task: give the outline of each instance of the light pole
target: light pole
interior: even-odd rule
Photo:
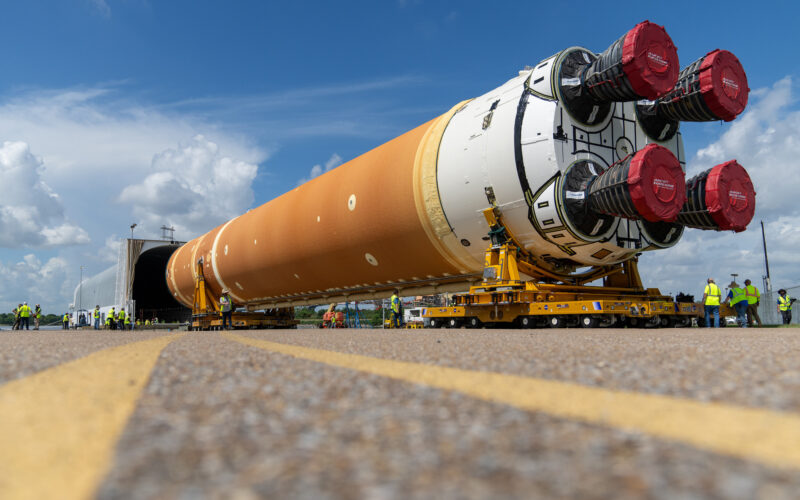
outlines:
[[[77,322],[75,323],[80,326],[80,320],[82,317],[82,282],[82,275],[84,267],[82,264],[80,267],[80,274],[79,295],[78,318],[76,318]]]
[[[137,227],[137,225],[138,224],[134,223],[130,225],[131,235],[131,239],[133,239],[133,232],[135,227]]]

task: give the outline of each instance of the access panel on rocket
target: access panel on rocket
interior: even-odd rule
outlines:
[[[506,225],[546,271],[565,275],[580,267],[605,265],[625,261],[641,251],[667,248],[676,244],[685,228],[743,231],[755,212],[755,190],[745,170],[733,160],[717,166],[687,182],[679,121],[731,120],[745,109],[749,90],[743,67],[731,52],[715,50],[680,71],[674,44],[663,28],[646,20],[630,30],[600,55],[581,47],[571,47],[524,70],[501,86],[477,98],[457,104],[446,113],[194,239],[175,252],[168,263],[166,281],[175,298],[191,308],[198,262],[207,286],[215,296],[227,287],[236,303],[257,308],[381,297],[396,287],[408,294],[463,290],[481,274],[489,229],[481,210],[496,205]]]

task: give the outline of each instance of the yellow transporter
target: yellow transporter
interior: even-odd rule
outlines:
[[[691,318],[702,318],[703,307],[696,303],[680,303],[652,288],[643,289],[635,259],[608,266],[597,266],[580,275],[558,275],[537,266],[535,258],[522,249],[514,236],[503,223],[499,210],[494,207],[482,211],[490,227],[489,237],[491,243],[485,254],[483,278],[480,284],[471,286],[468,293],[454,295],[453,306],[426,308],[421,315],[429,319],[431,327],[480,327],[486,324],[499,324],[526,328],[545,326],[555,327],[580,326],[589,328],[600,326],[666,327],[691,325]],[[589,286],[585,284],[599,279],[603,279],[603,286]],[[521,273],[532,276],[535,280],[521,280]]]
[[[222,330],[221,310],[217,301],[206,287],[202,269],[202,258],[197,264],[193,305],[192,310],[192,319],[189,327],[189,331]],[[295,328],[299,322],[294,317],[294,308],[288,308],[272,308],[259,312],[244,312],[234,311],[231,316],[233,328],[238,329],[260,329],[283,328]]]

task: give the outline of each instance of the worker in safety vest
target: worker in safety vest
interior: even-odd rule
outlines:
[[[127,330],[131,330],[131,320],[130,315],[126,315],[124,319],[124,329]]]
[[[100,329],[100,306],[98,305],[97,304],[93,312],[93,323],[95,331]]]
[[[35,306],[34,313],[34,323],[35,325],[34,330],[39,330],[41,318],[42,316],[42,312],[40,304],[36,304]]]
[[[115,307],[112,307],[107,316],[108,323],[111,330],[115,330],[116,329],[117,319],[116,314]]]
[[[126,314],[124,308],[121,308],[117,315],[117,328],[120,330],[124,330]]]
[[[12,314],[14,318],[14,322],[12,326],[12,330],[17,330],[19,326],[20,319],[19,314],[19,308],[21,307],[21,303],[17,308],[12,309]]]
[[[779,295],[777,301],[779,310],[782,316],[783,324],[787,325],[790,324],[792,317],[792,306],[796,299],[791,298],[787,293],[785,289],[781,289],[778,291]]]
[[[741,327],[747,327],[746,313],[748,304],[745,290],[738,285],[734,280],[728,285],[729,292],[725,300],[736,312],[737,316],[737,324]]]
[[[400,328],[401,324],[401,315],[400,311],[401,307],[400,300],[397,294],[399,290],[394,290],[394,291],[390,299],[390,303],[392,314],[392,323],[394,328]]]
[[[63,316],[62,321],[64,331],[69,329],[69,314],[67,313],[66,312]]]
[[[230,291],[226,288],[222,290],[222,293],[219,299],[220,305],[220,311],[222,319],[222,329],[233,329],[232,321],[232,317],[233,303],[230,295]],[[226,324],[228,325],[226,328]]]
[[[706,327],[711,327],[711,316],[713,313],[714,321],[714,327],[719,328],[719,309],[721,297],[721,291],[715,283],[714,278],[708,278],[702,301],[704,305],[705,319]]]
[[[31,314],[31,309],[25,301],[19,310],[20,319],[20,323],[19,328],[21,331],[23,324],[26,330],[29,330],[29,321]]]
[[[751,284],[751,280],[747,278],[744,282],[745,286],[745,292],[748,304],[746,313],[748,326],[753,326],[756,322],[760,328],[762,324],[758,311],[758,307],[760,304],[760,293],[757,287]]]

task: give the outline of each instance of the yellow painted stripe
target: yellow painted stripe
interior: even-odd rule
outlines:
[[[506,404],[525,410],[541,412],[564,418],[645,433],[660,438],[677,441],[717,453],[739,457],[777,467],[800,468],[800,415],[649,394],[609,390],[570,383],[488,372],[480,372],[414,363],[395,361],[282,344],[224,333],[228,339],[277,353],[441,389],[456,391],[479,399]]]
[[[83,499],[91,496],[110,467],[116,443],[135,407],[136,403],[163,348],[181,335],[147,340],[100,351],[85,357],[0,386],[0,499]]]

